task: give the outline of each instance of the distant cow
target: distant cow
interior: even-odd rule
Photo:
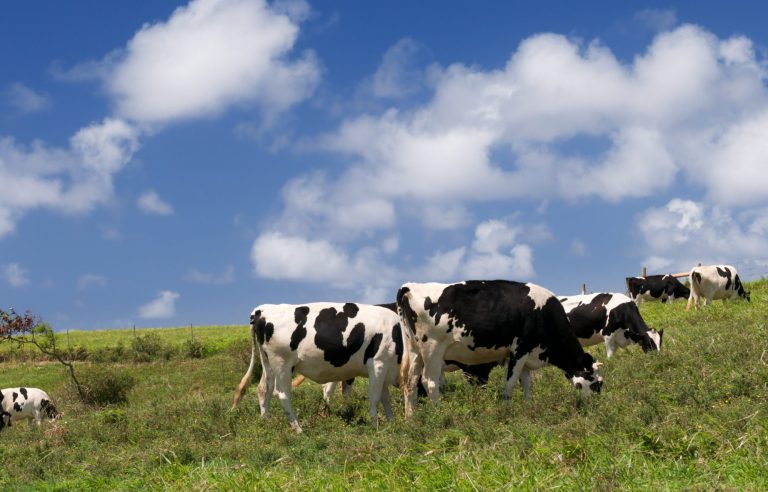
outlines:
[[[563,305],[568,317],[572,331],[577,337],[582,346],[591,346],[604,341],[607,351],[607,356],[609,359],[618,348],[624,348],[633,343],[639,344],[644,351],[661,350],[663,330],[658,332],[646,325],[635,303],[626,295],[618,293],[598,293],[594,294],[560,297],[560,301]]]
[[[8,388],[0,390],[0,429],[6,426],[11,426],[14,421],[21,419],[28,419],[30,426],[34,422],[39,426],[43,418],[46,417],[50,420],[58,418],[59,414],[47,393],[41,389],[33,388],[18,387],[16,388]]]
[[[629,296],[636,304],[643,300],[656,301],[660,300],[663,303],[677,299],[684,299],[689,297],[690,293],[689,288],[684,285],[675,277],[671,275],[651,275],[644,277],[627,277],[626,282]]]
[[[268,415],[270,401],[274,387],[294,431],[301,432],[301,428],[292,409],[290,398],[292,369],[319,383],[342,381],[359,376],[369,377],[368,392],[372,424],[377,426],[378,406],[382,402],[386,418],[392,417],[388,386],[398,384],[399,367],[403,353],[403,343],[399,317],[389,309],[369,305],[350,303],[312,303],[299,305],[260,305],[251,314],[252,355],[250,365],[235,393],[233,408],[238,404],[252,376],[258,350],[262,366],[262,374],[258,389],[262,417]]]
[[[416,397],[416,385],[419,375],[423,376],[431,399],[437,403],[439,396],[439,381],[445,359],[469,365],[484,364],[510,358],[504,396],[508,398],[518,379],[521,379],[526,398],[530,397],[531,378],[529,371],[551,363],[562,369],[569,380],[584,393],[599,392],[602,385],[602,379],[597,373],[598,364],[581,346],[571,331],[564,309],[553,293],[537,285],[501,280],[489,281],[468,281],[455,284],[425,283],[406,283],[398,290],[397,301],[409,355],[402,366],[407,417],[412,415]]]
[[[699,266],[695,267],[691,270],[690,277],[691,290],[686,309],[689,310],[692,304],[698,309],[700,303],[700,299],[704,297],[704,304],[707,305],[710,301],[721,299],[725,301],[729,299],[736,299],[741,297],[750,302],[750,293],[745,290],[737,272],[733,266],[725,265],[712,265],[710,266]]]

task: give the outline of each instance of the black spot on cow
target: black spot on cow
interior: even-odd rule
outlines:
[[[573,332],[578,338],[587,339],[591,338],[594,334],[600,331],[606,326],[607,316],[607,310],[605,306],[612,297],[610,294],[604,293],[595,296],[589,303],[581,304],[573,309],[568,314],[568,318]]]
[[[698,285],[702,284],[701,283],[701,276],[700,272],[694,272],[691,274],[692,282]]]
[[[352,356],[361,348],[365,338],[365,327],[363,323],[356,324],[349,333],[346,344],[344,342],[344,334],[349,323],[350,316],[345,312],[339,312],[334,308],[326,308],[319,312],[314,325],[316,331],[315,340],[316,346],[324,352],[324,359],[336,367],[340,367],[347,363]],[[356,315],[357,305],[349,303],[344,306],[347,313],[352,309],[346,310],[346,306],[354,306]]]
[[[415,311],[413,310],[405,296],[411,290],[407,287],[402,287],[398,290],[397,297],[397,305],[399,310],[402,311],[402,317],[407,324],[411,332],[415,334],[416,333],[416,329],[415,325],[417,317]]]
[[[365,365],[368,360],[374,357],[377,353],[379,349],[383,337],[383,333],[379,333],[373,336],[366,349],[364,355],[364,359],[363,361]]]
[[[255,331],[258,343],[262,345],[269,342],[274,332],[274,325],[266,320],[263,316],[258,315],[255,320],[252,324]]]
[[[15,402],[13,406],[14,410],[17,412],[22,412],[23,408],[18,402]]]
[[[424,334],[421,340],[422,342],[426,342],[428,339],[427,335],[425,334]]]
[[[722,269],[720,267],[716,267],[716,270],[718,274],[722,277],[727,279],[726,281],[725,290],[727,291],[730,289],[732,281],[731,276],[731,270],[726,268]]]
[[[20,388],[19,390],[22,395],[26,401],[27,397],[28,399],[28,393],[26,388]]]
[[[359,312],[359,308],[356,304],[352,303],[346,303],[343,307],[343,311],[346,316],[350,318],[354,318],[357,314]]]
[[[397,360],[398,364],[401,364],[404,350],[401,327],[399,323],[393,326],[392,334],[392,338],[395,344],[395,351],[397,356]]]
[[[308,306],[300,306],[295,309],[294,317],[297,325],[291,336],[290,345],[290,349],[293,351],[297,350],[300,343],[307,335],[307,330],[305,325],[307,321],[307,317],[310,310]]]
[[[435,304],[428,295],[425,299],[424,304],[424,310],[428,312],[430,317],[435,317],[436,315],[438,306],[436,302]]]
[[[4,396],[2,392],[0,390],[0,402],[2,402],[4,398]]]
[[[19,394],[16,392],[12,392],[12,401],[14,401],[15,402],[18,398]]]

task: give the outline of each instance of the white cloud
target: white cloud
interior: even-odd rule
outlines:
[[[419,56],[426,50],[423,46],[410,38],[403,38],[390,47],[384,55],[380,65],[367,84],[370,91],[375,97],[384,98],[401,98],[412,94],[420,90],[424,81],[424,70],[418,67]]]
[[[309,282],[330,282],[336,284],[347,284],[350,274],[351,261],[345,253],[327,241],[321,240],[310,240],[295,236],[289,236],[276,232],[262,234],[254,243],[252,248],[251,257],[256,272],[260,277],[275,279],[298,280]]]
[[[288,59],[299,33],[298,22],[308,14],[306,2],[281,2],[272,7],[263,0],[194,0],[186,6],[177,8],[168,20],[144,25],[127,44],[123,58],[114,67],[106,78],[107,89],[115,100],[118,114],[132,120],[147,123],[161,123],[182,119],[214,115],[234,105],[256,103],[271,112],[279,112],[309,96],[314,90],[320,78],[319,65],[312,52],[305,52],[300,59]]]
[[[96,274],[90,273],[79,276],[77,283],[77,288],[82,291],[91,287],[105,287],[107,284],[107,280],[104,276]]]
[[[84,213],[110,200],[113,192],[113,175],[122,169],[139,147],[139,131],[122,120],[107,119],[83,128],[71,137],[69,148],[51,148],[38,140],[25,147],[9,137],[0,137],[0,180],[3,184],[3,192],[0,196],[0,238],[12,232],[17,221],[31,210],[46,209],[67,213]]]
[[[161,291],[155,299],[139,307],[139,317],[146,319],[160,319],[171,318],[175,316],[175,303],[180,298],[180,294],[172,291]]]
[[[286,214],[274,224],[311,222],[318,230],[346,228],[336,217],[336,211],[354,210],[362,201],[386,204],[385,220],[363,220],[352,223],[356,234],[395,227],[400,215],[416,217],[433,230],[456,228],[469,223],[467,207],[474,202],[521,199],[600,199],[615,202],[628,198],[651,196],[669,189],[682,178],[705,188],[710,203],[731,206],[768,205],[768,174],[761,171],[768,166],[768,92],[763,61],[758,59],[750,40],[741,36],[721,39],[696,26],[686,25],[657,35],[646,51],[627,63],[617,59],[609,49],[596,41],[586,44],[553,34],[539,34],[524,40],[501,69],[488,70],[457,64],[432,71],[433,98],[421,106],[406,110],[390,109],[382,114],[351,117],[315,143],[321,148],[349,157],[349,167],[335,180],[326,179],[311,191],[312,203],[325,205],[320,216],[313,207],[297,207],[294,199],[286,199]],[[578,150],[580,138],[602,142],[598,149]],[[312,177],[300,177],[291,183],[308,183]]]
[[[446,281],[465,279],[500,279],[531,280],[535,275],[533,264],[533,251],[530,246],[519,241],[520,236],[526,236],[524,227],[510,223],[505,220],[492,219],[480,223],[476,226],[474,238],[471,247],[460,247],[446,252],[440,251],[428,259],[422,274],[429,278]],[[539,240],[540,236],[533,239]]]
[[[7,283],[13,287],[22,287],[30,283],[28,270],[17,263],[10,263],[3,266],[2,270],[2,274]]]
[[[754,209],[735,215],[729,210],[689,200],[673,199],[666,206],[648,209],[638,217],[637,222],[644,244],[644,264],[651,270],[667,270],[686,271],[698,263],[707,264],[723,263],[737,266],[751,266],[768,261],[768,228],[764,227],[768,222],[768,208]]]
[[[185,275],[184,280],[193,283],[207,285],[220,285],[231,284],[235,279],[234,265],[227,265],[224,270],[224,271],[218,274],[202,272],[196,269],[192,269]]]
[[[21,113],[29,113],[39,111],[46,108],[49,104],[48,98],[44,95],[35,91],[22,83],[13,83],[5,92],[6,103],[12,108]]]
[[[137,204],[140,209],[146,213],[158,215],[172,215],[174,211],[173,207],[168,203],[163,201],[155,191],[149,190],[141,195],[137,200]]]

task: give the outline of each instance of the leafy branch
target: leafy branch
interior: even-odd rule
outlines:
[[[85,399],[85,393],[75,374],[74,365],[63,358],[56,346],[56,338],[52,328],[38,317],[28,311],[23,314],[18,313],[11,307],[8,311],[0,309],[0,342],[6,342],[14,344],[19,348],[29,345],[36,347],[42,353],[53,358],[66,367],[81,399]]]

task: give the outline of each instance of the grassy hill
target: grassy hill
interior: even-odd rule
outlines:
[[[253,386],[237,411],[229,412],[234,388],[246,370],[247,326],[194,328],[194,337],[206,346],[205,358],[185,358],[181,350],[144,364],[122,359],[112,363],[78,362],[78,368],[125,372],[137,380],[125,405],[100,408],[78,404],[66,383],[66,373],[59,365],[45,361],[0,363],[0,386],[34,386],[49,390],[65,417],[40,429],[18,425],[0,432],[0,490],[163,489],[185,490],[234,489],[283,490],[287,488],[420,490],[429,489],[529,489],[602,490],[619,489],[768,490],[768,280],[751,283],[752,302],[718,302],[704,310],[686,313],[683,300],[670,305],[646,304],[640,308],[649,325],[665,331],[663,353],[645,354],[636,346],[605,360],[603,347],[589,349],[604,363],[604,393],[591,399],[580,398],[556,367],[535,372],[532,401],[525,402],[519,389],[508,404],[501,400],[503,371],[494,371],[488,389],[471,388],[458,374],[451,374],[439,408],[421,403],[414,421],[403,421],[401,398],[395,393],[396,418],[374,430],[369,426],[364,379],[356,382],[354,399],[347,404],[338,398],[326,409],[319,385],[307,382],[294,392],[294,405],[305,432],[293,435],[275,398],[270,420],[261,420]],[[93,353],[122,343],[129,354],[134,334],[130,331],[71,332],[69,344]],[[192,335],[189,327],[155,330],[165,346],[181,347]]]

